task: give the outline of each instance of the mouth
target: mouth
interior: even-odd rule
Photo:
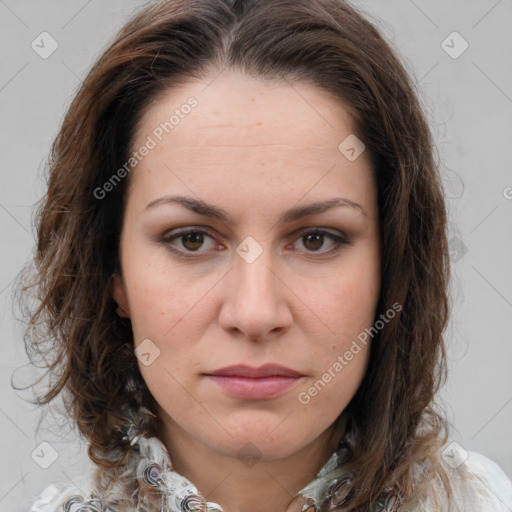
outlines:
[[[206,377],[213,382],[229,395],[235,398],[246,400],[264,400],[277,397],[283,394],[299,381],[302,377],[290,377],[276,376],[255,378],[235,376],[206,375]]]
[[[252,378],[275,377],[273,376],[284,377],[299,377],[304,375],[299,372],[276,363],[269,363],[257,368],[242,364],[228,366],[207,373],[204,375],[231,376]]]
[[[300,381],[305,376],[298,371],[275,364],[268,364],[258,368],[251,367],[244,365],[236,365],[223,368],[204,374],[207,378],[226,393],[234,398],[245,400],[264,400],[277,397],[283,394]]]

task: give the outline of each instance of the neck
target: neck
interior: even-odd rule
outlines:
[[[279,459],[264,456],[246,460],[212,449],[189,435],[165,414],[160,437],[168,451],[174,470],[187,478],[195,485],[206,500],[220,505],[225,512],[254,512],[283,511],[287,510],[295,494],[315,478],[318,472],[337,448],[345,432],[346,419],[342,417],[312,442],[289,456]]]

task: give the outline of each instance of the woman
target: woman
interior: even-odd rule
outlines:
[[[69,109],[51,152],[48,192],[38,215],[37,276],[31,284],[39,289],[41,304],[33,313],[26,343],[42,355],[44,344],[51,341],[49,370],[59,378],[38,403],[47,403],[63,392],[69,413],[90,444],[88,453],[98,468],[75,488],[49,485],[34,504],[32,511],[157,511],[370,511],[511,510],[512,486],[500,468],[487,458],[447,443],[447,424],[433,400],[446,375],[443,333],[450,309],[446,290],[449,278],[445,205],[429,130],[411,81],[394,52],[370,22],[343,0],[171,0],[151,4],[130,21],[94,65]]]

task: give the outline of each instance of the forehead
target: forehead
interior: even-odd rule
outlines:
[[[295,82],[285,79],[266,79],[250,76],[239,71],[230,70],[208,76],[201,81],[195,80],[176,87],[162,90],[146,109],[139,124],[139,131],[150,132],[174,115],[172,133],[180,137],[180,141],[201,146],[215,144],[227,139],[231,146],[244,146],[246,134],[239,129],[249,130],[254,138],[246,145],[265,144],[284,144],[299,145],[303,143],[320,147],[332,146],[342,136],[352,133],[355,127],[347,106],[316,86],[305,82]],[[201,130],[201,139],[197,140],[197,133],[183,128],[187,125]],[[190,109],[186,105],[192,97],[197,105]]]
[[[312,84],[282,80],[265,80],[234,71],[226,71],[162,91],[147,108],[141,118],[132,147],[134,151],[143,146],[150,137],[155,145],[137,167],[131,179],[146,183],[146,190],[173,188],[182,176],[188,185],[203,193],[229,184],[230,189],[238,187],[240,192],[258,189],[278,196],[283,186],[298,197],[309,189],[323,190],[359,195],[356,200],[370,203],[372,199],[369,189],[374,180],[369,157],[365,152],[355,161],[349,161],[339,148],[340,144],[354,133],[354,121],[345,105]]]

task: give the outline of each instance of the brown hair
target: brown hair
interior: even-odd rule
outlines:
[[[122,439],[122,427],[128,414],[143,406],[153,412],[157,407],[138,370],[130,322],[117,317],[110,291],[112,275],[119,270],[118,245],[129,176],[115,185],[105,201],[93,194],[129,159],[132,141],[144,109],[163,91],[213,70],[236,68],[254,76],[311,82],[351,108],[357,136],[363,141],[372,159],[377,184],[382,254],[381,265],[381,291],[376,318],[397,302],[403,307],[373,338],[368,370],[360,387],[345,412],[351,429],[359,435],[351,463],[357,468],[355,489],[343,510],[365,510],[387,486],[397,485],[405,500],[419,498],[421,489],[415,481],[415,464],[421,464],[424,482],[439,477],[451,494],[445,473],[436,452],[447,439],[447,421],[436,410],[434,397],[447,376],[443,335],[450,307],[446,291],[449,277],[445,203],[430,131],[410,77],[394,52],[367,16],[343,0],[171,0],[152,3],[125,25],[91,69],[70,106],[48,160],[48,188],[37,213],[36,274],[23,283],[23,293],[35,286],[39,303],[31,312],[24,343],[29,357],[41,356],[56,380],[36,403],[45,405],[64,392],[69,415],[89,442],[89,457],[101,467],[119,466],[131,448]],[[158,418],[152,417],[146,428],[151,434],[158,432]]]

